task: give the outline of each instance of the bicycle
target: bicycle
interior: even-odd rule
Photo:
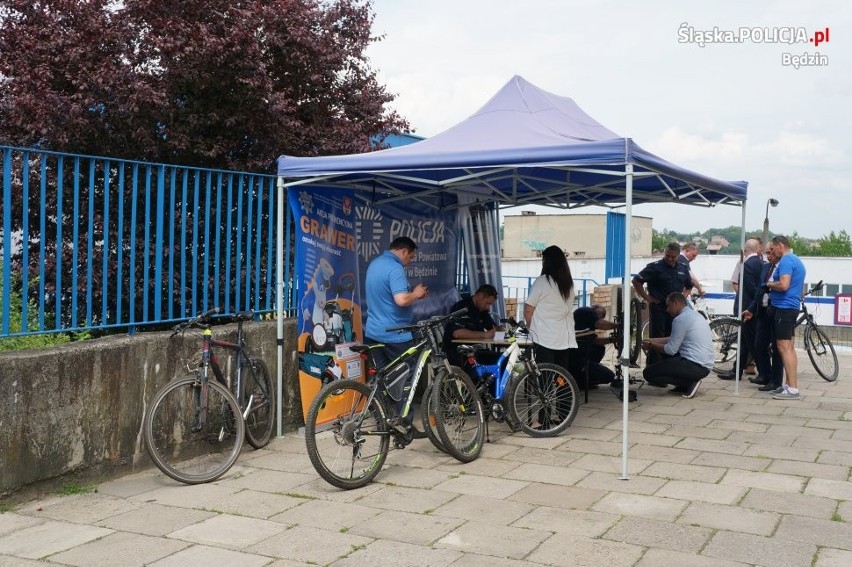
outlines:
[[[349,348],[361,354],[367,370],[368,383],[352,379],[334,381],[324,386],[313,401],[307,415],[305,432],[307,451],[312,464],[321,477],[333,486],[348,490],[365,486],[377,475],[386,460],[392,439],[395,448],[400,449],[412,442],[412,426],[409,417],[416,388],[424,372],[434,375],[430,388],[441,388],[442,395],[436,395],[428,388],[421,401],[423,426],[427,435],[437,448],[464,463],[477,459],[482,450],[484,421],[482,406],[470,377],[459,369],[450,366],[441,348],[444,325],[449,319],[463,315],[464,309],[446,316],[436,316],[409,326],[394,328],[387,331],[412,332],[416,343],[383,368],[376,368],[372,350],[383,345],[357,345]],[[402,384],[407,384],[398,398],[392,394]],[[460,414],[462,418],[450,424],[443,420]],[[414,374],[409,386],[408,379],[410,371]],[[396,411],[397,403],[402,403],[401,410]]]
[[[838,359],[834,347],[826,333],[816,323],[813,315],[809,312],[804,298],[823,288],[823,281],[821,280],[802,296],[800,302],[800,314],[795,324],[794,329],[805,323],[803,338],[804,347],[813,366],[817,373],[826,381],[833,382],[837,379],[839,371]]]
[[[487,420],[493,419],[498,422],[506,421],[513,432],[520,430],[532,437],[551,437],[559,434],[572,424],[577,414],[579,402],[579,389],[575,379],[566,369],[554,364],[536,362],[531,342],[519,342],[517,335],[529,335],[529,330],[521,323],[511,318],[501,321],[507,324],[509,345],[494,364],[484,364],[476,360],[475,348],[470,345],[459,347],[459,352],[467,356],[467,363],[477,378],[475,387],[486,410],[486,436],[488,431]]]
[[[270,442],[275,419],[273,386],[266,366],[261,360],[248,356],[242,324],[254,318],[251,311],[236,314],[237,338],[235,343],[214,339],[209,320],[221,310],[214,308],[173,328],[171,339],[193,328],[201,329],[201,359],[191,375],[174,379],[158,391],[145,414],[143,431],[146,449],[155,465],[170,478],[189,484],[211,482],[228,471],[239,455],[244,438],[257,450]],[[233,378],[230,385],[215,356],[214,347],[235,352]]]

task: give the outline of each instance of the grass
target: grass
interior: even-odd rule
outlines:
[[[58,493],[64,496],[68,496],[78,494],[97,493],[97,485],[83,485],[75,483],[71,483],[69,484],[63,485]]]
[[[7,504],[3,503],[4,504],[0,504],[0,514],[10,512],[15,508],[10,504]]]
[[[832,517],[832,521],[839,522],[843,522],[843,520],[841,516],[838,512],[835,512]]]

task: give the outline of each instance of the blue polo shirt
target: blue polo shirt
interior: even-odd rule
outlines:
[[[800,307],[800,301],[803,291],[806,274],[806,270],[803,263],[794,253],[790,252],[781,257],[771,281],[779,281],[782,275],[787,275],[791,276],[789,288],[783,292],[770,290],[770,300],[772,305],[777,308],[786,309],[794,309],[798,310]]]
[[[407,293],[411,291],[402,261],[393,253],[386,250],[383,254],[373,259],[368,266],[365,282],[365,293],[367,304],[367,319],[365,331],[365,336],[377,341],[385,343],[402,343],[412,339],[411,333],[388,332],[384,329],[409,325],[413,322],[413,306],[401,307],[395,303],[393,296],[399,293]]]

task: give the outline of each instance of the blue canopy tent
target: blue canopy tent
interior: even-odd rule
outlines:
[[[504,207],[533,204],[568,209],[591,205],[626,208],[625,250],[630,250],[632,204],[666,202],[709,207],[723,204],[741,207],[744,226],[747,182],[717,180],[675,165],[641,148],[632,139],[621,137],[591,118],[571,98],[550,94],[516,75],[473,115],[440,134],[409,145],[364,154],[314,157],[281,156],[278,160],[279,219],[279,258],[283,253],[283,205],[285,188],[302,185],[355,188],[356,197],[375,204],[403,199],[420,201],[425,207],[458,207],[470,202],[490,202]],[[278,273],[279,339],[283,339],[283,273]],[[626,479],[627,427],[627,395],[624,396],[624,475]],[[623,286],[623,305],[630,303],[630,284]],[[624,273],[630,275],[630,258],[627,254]],[[625,336],[629,336],[629,320],[625,312]],[[627,376],[624,352],[621,358]],[[279,346],[279,357],[283,357],[283,346]]]

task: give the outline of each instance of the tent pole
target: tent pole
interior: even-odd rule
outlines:
[[[629,378],[630,319],[631,313],[630,305],[631,297],[631,268],[632,244],[631,240],[633,176],[633,163],[627,163],[625,168],[626,180],[625,258],[622,292],[623,332],[622,349],[619,362],[622,366],[623,387],[622,404],[622,419],[623,423],[622,438],[622,469],[621,480],[629,480],[628,471],[628,412],[630,379]]]
[[[740,263],[740,267],[738,277],[738,289],[741,291],[737,295],[738,306],[737,311],[741,320],[742,314],[742,310],[744,262],[744,251],[746,224],[746,201],[743,201],[742,207],[741,230],[741,240],[740,245],[742,261]],[[737,350],[734,369],[734,394],[739,395],[739,385],[741,377],[738,371],[741,368],[740,361],[742,342],[742,325],[738,326],[737,341]]]
[[[282,389],[283,385],[284,363],[284,264],[287,260],[284,257],[284,243],[285,211],[285,189],[284,178],[279,176],[277,180],[277,212],[276,255],[277,259],[276,266],[276,310],[277,314],[276,325],[277,375],[276,402],[277,428],[276,435],[280,438],[283,434],[282,412],[283,398]]]

